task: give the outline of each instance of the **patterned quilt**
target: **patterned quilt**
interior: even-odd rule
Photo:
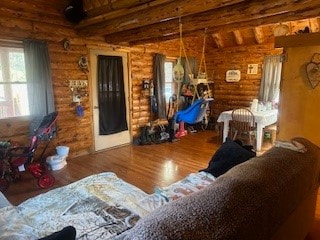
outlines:
[[[157,208],[188,193],[194,192],[204,187],[213,182],[214,178],[212,175],[203,172],[191,174],[182,180],[165,188],[157,188],[154,194],[149,194],[117,177],[115,173],[107,172],[88,177],[63,187],[55,189],[30,199],[17,206],[11,206],[0,209],[0,239],[37,239],[48,235],[70,225],[76,228],[76,239],[111,239],[126,230],[130,228],[142,217]]]

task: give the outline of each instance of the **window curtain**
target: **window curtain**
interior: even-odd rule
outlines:
[[[269,55],[271,56],[266,56],[264,60],[262,77],[259,94],[259,100],[263,102],[274,101],[278,97],[281,78],[282,62],[282,55]]]
[[[166,56],[165,56],[161,54],[156,54],[153,58],[153,75],[154,91],[155,97],[157,104],[157,110],[158,118],[162,119],[166,118],[166,110],[165,89],[165,72],[164,67]]]
[[[32,135],[38,127],[41,122],[42,118],[50,113],[55,111],[54,99],[52,83],[50,67],[50,63],[47,42],[43,41],[33,40],[24,40],[23,44],[25,63],[27,83],[28,98],[29,104],[29,109],[31,120],[29,128],[30,135]],[[56,131],[53,127],[51,131]]]
[[[30,115],[35,117],[39,116],[43,116],[55,111],[53,91],[51,75],[50,67],[50,63],[47,43],[44,41],[28,40],[24,40],[23,43],[25,62],[28,94],[29,106]]]
[[[98,55],[98,93],[99,115],[99,135],[108,135],[117,133],[128,130],[128,127],[126,117],[126,107],[124,86],[123,65],[122,61],[122,57],[118,56],[108,56]]]

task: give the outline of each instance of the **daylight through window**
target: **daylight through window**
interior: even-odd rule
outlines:
[[[165,67],[164,65],[165,73],[165,91],[166,103],[168,103],[170,98],[174,92],[173,72],[173,61],[165,61]]]
[[[23,49],[17,48],[0,47],[0,119],[12,117],[24,116],[29,115],[29,109],[27,89],[26,73],[25,69],[24,54]]]

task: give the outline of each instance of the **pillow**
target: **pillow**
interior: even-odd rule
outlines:
[[[256,156],[255,152],[250,151],[248,147],[247,146],[243,146],[242,147],[241,142],[236,142],[228,140],[227,141],[223,143],[221,147],[218,149],[210,160],[208,168],[201,170],[210,173],[214,176],[217,177],[223,174],[233,167],[241,163],[246,161],[251,158]]]

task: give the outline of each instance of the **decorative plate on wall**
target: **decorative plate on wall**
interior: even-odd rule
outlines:
[[[283,36],[287,35],[289,31],[289,27],[287,25],[283,24],[280,23],[280,24],[275,27],[274,30],[274,36]]]

